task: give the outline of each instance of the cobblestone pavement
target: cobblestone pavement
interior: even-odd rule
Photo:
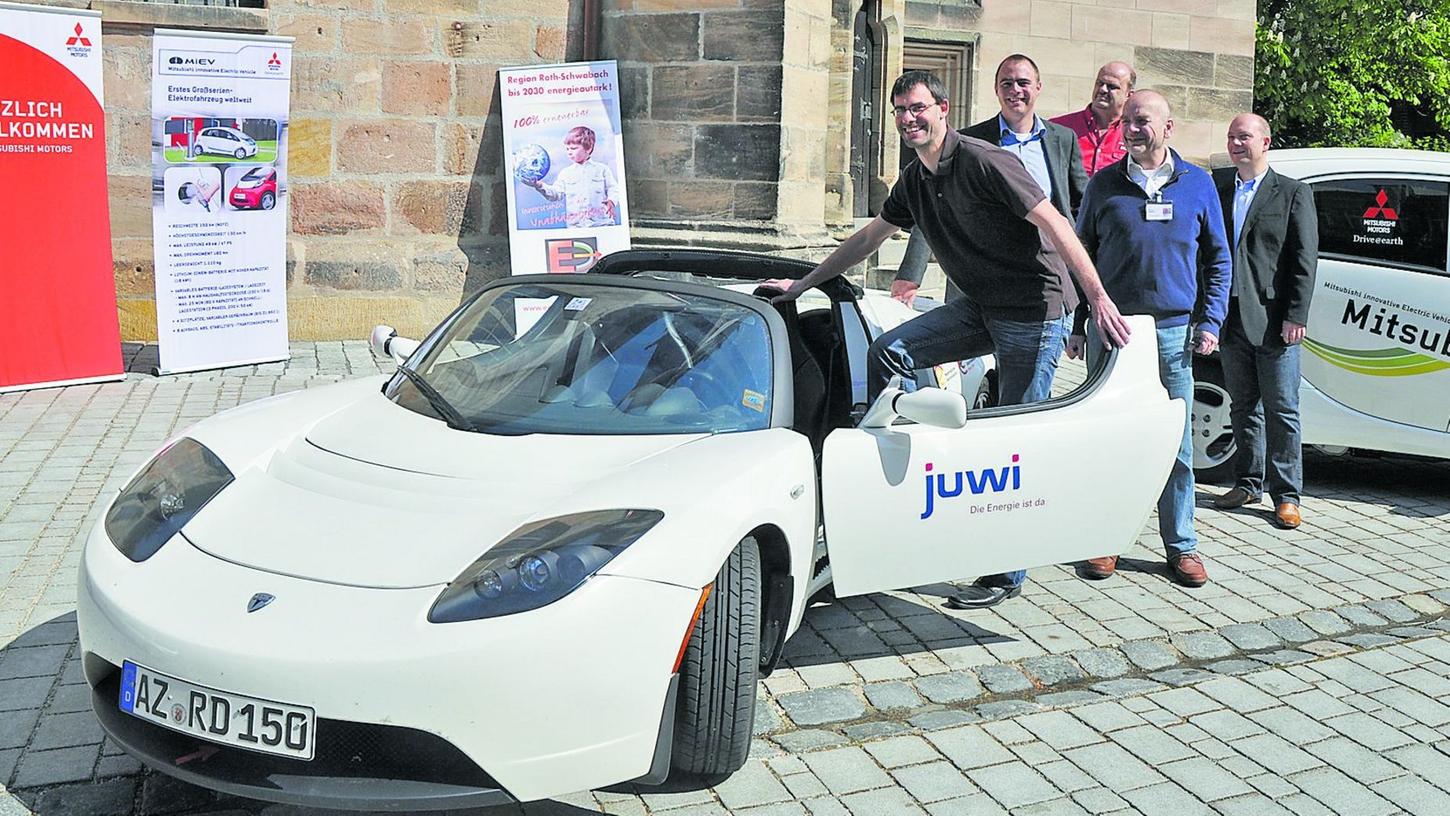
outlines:
[[[1022,596],[991,610],[957,612],[940,606],[946,585],[856,598],[811,609],[781,668],[763,682],[753,760],[714,790],[594,792],[512,810],[528,813],[800,814],[991,813],[1450,814],[1450,483],[1450,464],[1397,458],[1306,455],[1305,524],[1291,533],[1270,527],[1268,505],[1227,513],[1200,506],[1199,528],[1212,583],[1192,591],[1172,584],[1151,524],[1109,581],[1084,582],[1069,565],[1034,570]],[[160,378],[149,376],[156,348],[128,345],[129,379],[120,383],[0,395],[0,814],[301,814],[299,810],[213,795],[146,771],[101,738],[78,667],[74,619],[75,568],[98,501],[119,487],[165,438],[194,421],[250,399],[387,370],[363,343],[295,344],[290,362]]]

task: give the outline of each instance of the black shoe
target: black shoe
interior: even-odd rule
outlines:
[[[957,592],[946,600],[946,606],[955,609],[974,609],[990,607],[1021,594],[1021,585],[1010,587],[986,586],[978,584],[973,584],[963,587],[959,587]]]
[[[1212,505],[1219,509],[1234,509],[1252,504],[1257,505],[1261,500],[1261,496],[1253,493],[1247,488],[1240,486],[1235,486],[1230,490],[1212,500]]]

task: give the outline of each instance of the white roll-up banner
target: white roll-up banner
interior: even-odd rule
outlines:
[[[160,369],[163,374],[284,360],[289,357],[286,305],[287,133],[293,38],[157,29],[153,41],[152,121],[154,250]]]

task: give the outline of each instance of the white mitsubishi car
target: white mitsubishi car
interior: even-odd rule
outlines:
[[[114,742],[155,769],[208,788],[258,799],[349,810],[434,810],[533,800],[632,780],[657,784],[673,772],[719,778],[741,767],[749,747],[758,678],[773,670],[812,597],[854,595],[1122,552],[1136,540],[1174,460],[1187,407],[1160,387],[1150,318],[1131,318],[1135,338],[1074,394],[1036,405],[971,410],[960,391],[888,389],[867,406],[863,371],[869,325],[852,286],[836,278],[813,300],[776,305],[728,285],[806,274],[809,262],[685,249],[607,255],[590,274],[521,276],[489,283],[418,344],[377,330],[374,347],[400,361],[398,372],[254,401],[198,423],[167,443],[112,500],[87,540],[77,586],[83,668],[101,724]]]
[[[1373,149],[1271,150],[1269,163],[1275,171],[1310,184],[1318,216],[1319,259],[1301,360],[1300,406],[1303,442],[1334,454],[1359,449],[1450,458],[1450,272],[1446,225],[1450,225],[1450,154],[1421,151]],[[1194,442],[1195,468],[1201,478],[1213,481],[1231,478],[1235,448],[1229,417],[1230,400],[1217,357],[1195,359]]]
[[[198,135],[196,148],[198,152],[231,156],[239,160],[257,155],[258,147],[254,139],[241,131],[230,127],[209,127],[201,130]]]

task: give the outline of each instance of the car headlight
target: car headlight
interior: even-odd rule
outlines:
[[[624,509],[588,512],[557,517],[524,525],[482,556],[446,587],[429,612],[429,620],[435,624],[497,617],[539,608],[566,596],[661,520],[664,514],[656,510]]]
[[[182,438],[156,456],[120,493],[107,513],[104,521],[106,533],[116,548],[134,562],[142,562],[153,555],[223,488],[233,480],[233,475],[217,456],[201,444],[189,438]]]

